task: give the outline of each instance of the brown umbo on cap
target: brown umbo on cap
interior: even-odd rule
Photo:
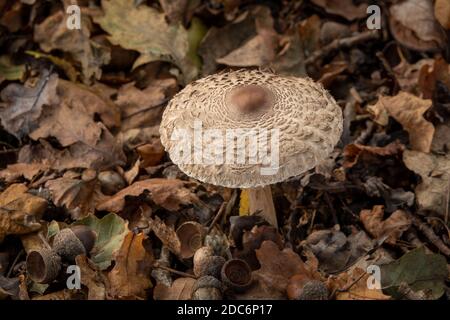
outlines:
[[[314,167],[329,155],[340,138],[343,126],[342,111],[330,94],[319,84],[307,78],[285,77],[257,70],[241,70],[211,75],[189,84],[172,99],[164,111],[160,128],[161,141],[172,160],[186,174],[203,182],[233,188],[253,188],[283,181],[290,177],[298,175]],[[258,150],[261,145],[269,147],[265,164],[254,160],[259,158]],[[203,132],[216,128],[215,134],[206,138],[198,135],[199,123]],[[276,130],[279,135],[278,151],[271,145]],[[270,161],[273,150],[278,155],[275,167]],[[180,135],[190,140],[182,145],[179,139]],[[182,147],[189,147],[191,152],[179,152]],[[240,162],[236,160],[243,153],[245,160]],[[222,162],[218,161],[217,155],[223,158]],[[230,141],[219,136],[226,137],[230,136]],[[201,150],[196,156],[194,150]],[[272,166],[272,170],[263,170]]]

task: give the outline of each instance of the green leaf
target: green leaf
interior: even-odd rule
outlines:
[[[15,65],[13,64],[8,56],[0,56],[0,83],[2,79],[5,80],[9,80],[11,81],[16,80],[20,80],[23,78],[25,71],[25,65]]]
[[[425,248],[421,247],[407,253],[397,260],[391,263],[385,265],[381,265],[381,280],[384,292],[392,296],[399,296],[398,287],[403,283],[407,284],[414,292],[423,291],[432,299],[438,299],[443,295],[445,288],[445,283],[448,273],[446,260],[444,256],[437,254],[425,254]]]
[[[188,35],[189,49],[187,55],[191,61],[195,64],[199,71],[202,66],[202,62],[197,52],[199,47],[202,40],[206,34],[207,30],[208,30],[201,20],[195,17],[191,20],[191,24],[188,30]]]
[[[58,233],[59,233],[60,229],[59,225],[57,221],[54,220],[50,222],[47,228],[47,239],[49,239],[54,236]]]
[[[141,54],[134,64],[133,68],[154,61],[167,61],[176,65],[182,72],[184,76],[184,82],[188,83],[198,75],[198,69],[194,61],[188,56],[189,48],[188,32],[180,23],[168,24],[165,19],[165,15],[157,10],[142,4],[136,8],[133,0],[102,0],[102,7],[105,15],[94,20],[106,31],[111,35],[109,39],[112,44],[119,45],[125,49],[136,50]]]
[[[78,221],[73,224],[78,224],[90,226],[97,234],[97,239],[93,249],[91,252],[91,260],[102,270],[107,269],[111,264],[115,251],[119,250],[127,233],[129,232],[128,227],[128,222],[124,220],[114,213],[111,213],[99,219],[92,214],[84,219]]]

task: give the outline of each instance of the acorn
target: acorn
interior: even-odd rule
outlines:
[[[61,268],[61,258],[52,249],[43,248],[42,249],[34,251],[29,252],[26,260],[26,264],[27,272],[30,278],[35,282],[44,284],[49,283],[56,279],[60,272]]]
[[[64,259],[71,262],[75,261],[76,256],[81,255],[87,255],[91,251],[95,244],[97,238],[97,234],[89,227],[84,225],[77,225],[62,230],[54,237],[53,244],[53,250],[60,256]]]
[[[231,259],[224,264],[221,270],[221,277],[222,281],[226,287],[235,291],[240,292],[244,291],[250,287],[252,282],[252,271],[248,263],[243,260],[239,259]]]
[[[194,274],[198,277],[208,276],[212,276],[216,278],[220,278],[222,268],[226,261],[223,257],[219,256],[206,256],[201,259],[197,259],[197,263],[195,263],[193,268]]]
[[[326,286],[323,282],[317,280],[313,280],[303,275],[295,275],[290,278],[287,288],[287,295],[290,300],[328,300],[328,290]]]
[[[191,295],[192,300],[222,300],[222,294],[223,288],[221,282],[216,278],[212,276],[205,276],[198,279],[195,283],[192,289],[192,297]]]
[[[205,233],[204,227],[200,223],[189,221],[182,224],[177,228],[176,233],[178,237],[181,244],[180,255],[181,259],[187,259],[191,258],[198,249],[202,246]]]
[[[196,251],[193,257],[193,261],[194,265],[199,263],[202,260],[206,258],[214,255],[214,250],[209,246],[203,246]]]
[[[107,195],[113,195],[117,193],[119,191],[126,187],[126,182],[122,176],[118,173],[114,171],[103,171],[98,174],[98,180],[100,181],[101,187],[102,192]]]

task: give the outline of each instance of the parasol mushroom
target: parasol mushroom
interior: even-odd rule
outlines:
[[[204,182],[231,188],[243,188],[247,193],[251,213],[259,212],[271,225],[278,226],[270,185],[300,174],[314,167],[329,155],[340,138],[343,124],[342,111],[330,94],[319,84],[307,78],[284,77],[268,72],[257,70],[239,70],[211,75],[191,83],[178,93],[169,103],[163,114],[160,130],[161,141],[172,160],[185,174]]]

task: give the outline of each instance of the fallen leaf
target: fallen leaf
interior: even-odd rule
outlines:
[[[184,181],[176,179],[170,179],[154,178],[135,182],[127,188],[123,189],[97,206],[97,210],[103,210],[113,212],[118,212],[124,209],[125,203],[125,197],[130,196],[134,196],[136,197],[148,190],[151,198],[156,204],[170,211],[176,211],[180,209],[181,205],[187,205],[198,202],[198,197],[187,188],[188,183]]]
[[[100,270],[105,270],[111,265],[111,261],[114,260],[113,254],[121,247],[125,237],[129,231],[127,227],[128,223],[117,215],[113,213],[111,213],[100,219],[93,215],[87,217],[81,220],[79,220],[74,224],[79,225],[86,225],[92,228],[96,232],[97,236],[96,242],[90,254],[92,260]]]
[[[344,150],[344,154],[345,160],[343,166],[346,168],[350,168],[354,166],[358,161],[360,157],[368,155],[383,156],[391,156],[401,154],[405,148],[405,147],[397,140],[383,147],[367,146],[355,143],[349,144],[345,146]]]
[[[161,143],[160,138],[153,138],[150,143],[140,146],[136,148],[137,153],[139,154],[142,160],[141,166],[144,168],[157,165],[161,163],[165,154],[165,150]]]
[[[152,284],[150,280],[150,272],[154,258],[144,249],[143,242],[145,238],[143,233],[137,234],[137,235],[130,231],[126,236],[119,251],[115,254],[115,266],[108,275],[110,286],[109,293],[112,297],[122,299],[145,299],[147,295],[146,290],[150,288]]]
[[[4,81],[5,80],[13,81],[14,80],[22,80],[24,76],[25,70],[25,65],[17,65],[13,64],[9,56],[3,55],[4,56],[0,56],[0,83]]]
[[[196,281],[195,279],[186,277],[181,277],[183,278],[178,278],[174,281],[170,287],[168,287],[162,284],[157,284],[154,290],[154,300],[191,300],[192,290],[194,285]]]
[[[441,56],[428,64],[423,65],[420,71],[418,80],[418,84],[422,93],[424,98],[431,99],[436,91],[437,83],[440,82],[448,88],[450,89],[450,66]]]
[[[94,214],[97,203],[101,202],[104,196],[100,190],[100,184],[97,178],[96,172],[88,169],[82,175],[81,179],[76,179],[69,177],[64,177],[52,180],[46,182],[45,186],[51,191],[52,199],[54,204],[59,207],[65,207],[70,212],[72,219],[77,220],[86,217],[87,215]]]
[[[115,103],[121,109],[123,121],[121,129],[123,131],[146,126],[147,127],[157,125],[160,123],[165,104],[174,93],[176,88],[176,80],[172,78],[166,79],[156,80],[144,89],[140,90],[134,86],[134,83],[130,83],[123,86],[119,89]]]
[[[149,218],[150,228],[155,234],[158,239],[160,239],[163,244],[173,253],[178,256],[181,254],[181,242],[174,228],[174,227],[168,225],[157,216],[153,218]]]
[[[433,50],[437,50],[445,47],[446,40],[443,32],[434,15],[434,10],[432,1],[426,0],[407,0],[392,5],[390,8],[389,22],[391,31],[395,39],[402,44],[414,50],[424,51]]]
[[[312,3],[323,8],[327,13],[334,14],[338,15],[345,18],[350,21],[361,18],[365,18],[368,14],[366,13],[368,5],[364,3],[362,3],[356,6],[353,2],[353,0],[312,0]]]
[[[71,82],[75,82],[77,81],[79,74],[79,73],[73,65],[69,62],[62,58],[49,54],[42,53],[37,51],[33,51],[27,50],[26,53],[27,54],[37,59],[46,59],[50,61],[57,66],[62,69]]]
[[[351,272],[343,274],[339,276],[340,288],[345,288],[350,285],[353,284],[348,290],[342,291],[338,291],[336,294],[336,299],[339,300],[389,300],[390,296],[384,295],[381,289],[370,289],[367,284],[370,274],[365,272],[365,270],[358,268],[354,268]]]
[[[345,269],[353,263],[359,258],[367,253],[373,246],[373,241],[368,237],[364,231],[360,231],[352,234],[347,237],[343,232],[335,230],[320,230],[312,233],[306,238],[306,246],[310,248],[319,261],[319,268],[327,273],[335,273]]]
[[[433,124],[424,119],[423,115],[432,105],[432,100],[422,99],[417,97],[409,93],[401,92],[395,96],[391,97],[384,96],[379,98],[378,102],[374,105],[369,107],[369,111],[375,116],[375,121],[381,124],[382,125],[386,125],[383,120],[381,123],[376,115],[382,114],[384,110],[392,117],[402,125],[405,130],[409,133],[409,139],[413,150],[428,152],[430,151],[432,141],[435,130]]]
[[[59,50],[70,53],[75,60],[81,63],[84,82],[89,83],[92,77],[99,80],[101,76],[101,66],[107,64],[110,60],[110,52],[108,48],[90,40],[91,33],[89,29],[91,26],[90,18],[86,15],[81,15],[81,29],[68,32],[66,20],[66,13],[63,11],[57,11],[46,19],[40,24],[35,26],[34,31],[34,39],[40,46],[42,50],[48,53],[53,50]]]
[[[387,219],[383,220],[384,212],[384,206],[380,205],[376,205],[371,210],[365,209],[360,212],[360,219],[368,233],[372,235],[377,240],[387,237],[385,242],[389,244],[394,245],[401,236],[411,225],[411,220],[407,214],[401,210],[394,211]]]
[[[256,283],[251,288],[241,295],[237,295],[237,299],[286,299],[286,290],[289,280],[292,276],[300,274],[305,275],[311,278],[315,278],[319,277],[316,270],[311,269],[311,267],[303,262],[299,256],[289,248],[280,250],[277,244],[271,241],[264,241],[261,246],[260,249],[256,250],[256,255],[262,268],[252,272],[253,278]]]
[[[160,4],[170,22],[175,23],[183,22],[183,17],[189,3],[189,0],[159,0]]]
[[[448,276],[447,262],[444,256],[437,254],[425,254],[425,248],[421,247],[408,252],[399,259],[389,264],[380,265],[381,271],[381,284],[384,289],[383,291],[399,299],[398,287],[405,283],[414,291],[425,291],[431,299],[438,299],[445,293],[445,282]]]
[[[104,11],[104,16],[94,19],[104,30],[110,34],[109,41],[126,49],[135,50],[141,53],[140,57],[134,63],[133,68],[154,61],[167,61],[173,63],[182,70],[184,82],[188,83],[197,76],[198,72],[197,67],[187,56],[189,48],[188,33],[186,29],[179,23],[168,24],[165,19],[165,15],[159,12],[154,8],[143,5],[135,7],[133,0],[102,0],[102,7]],[[126,16],[122,13],[127,12]]]
[[[21,163],[16,163],[7,166],[7,168],[0,171],[0,179],[4,179],[7,182],[12,182],[22,177],[30,181],[34,179],[38,175],[50,169],[50,167],[46,165],[38,163],[31,164]]]
[[[47,207],[47,201],[40,197],[27,193],[28,188],[22,184],[13,184],[0,194],[0,244],[6,235],[12,234],[16,235],[30,233],[38,230],[42,227],[39,221]]]
[[[56,104],[60,101],[56,94],[58,79],[56,74],[51,75],[46,72],[44,72],[34,87],[28,87],[15,83],[8,85],[1,93],[1,98],[7,105],[0,109],[0,119],[4,128],[9,132],[19,138],[22,138],[28,134],[37,127],[39,118],[43,112],[44,106]]]
[[[78,255],[75,259],[77,265],[80,269],[81,283],[88,288],[88,300],[106,300],[106,281],[105,277],[97,267],[87,257],[82,255]]]
[[[450,209],[450,204],[447,197],[450,186],[450,156],[446,155],[442,156],[424,153],[423,152],[406,150],[403,155],[403,159],[406,166],[420,176],[422,180],[417,186],[415,190],[417,202],[419,209],[432,211],[443,217]]]
[[[436,0],[435,2],[434,13],[436,17],[436,18],[441,25],[448,30],[449,28],[450,30],[450,4],[448,1],[444,0]]]

